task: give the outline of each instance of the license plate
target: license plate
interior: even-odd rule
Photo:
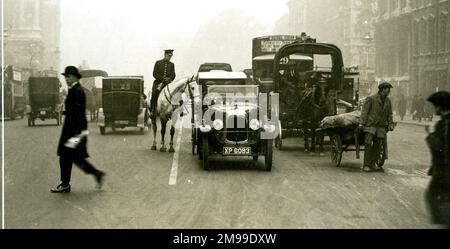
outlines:
[[[252,154],[251,147],[224,147],[223,150],[223,155],[228,156],[251,156]]]
[[[42,115],[46,115],[46,111],[40,111],[41,116]]]
[[[126,125],[129,124],[129,121],[115,121],[116,124]]]

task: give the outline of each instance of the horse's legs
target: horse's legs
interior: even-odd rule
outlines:
[[[315,127],[313,126],[311,126],[310,136],[311,138],[311,145],[310,152],[315,153],[316,151],[316,138],[317,134],[315,130]]]
[[[153,147],[152,145],[151,150],[157,150],[157,146],[156,139],[157,129],[156,118],[153,118],[152,120],[153,136],[154,134],[153,139]]]
[[[324,138],[325,136],[323,132],[318,132],[317,135],[317,142],[319,146],[319,153],[322,154],[324,153],[324,146],[323,148]]]
[[[165,145],[165,137],[166,127],[168,120],[164,119],[165,118],[161,118],[161,142],[162,148],[161,146],[160,152],[167,152],[167,149]]]
[[[173,143],[174,136],[175,132],[175,128],[173,125],[171,126],[170,135],[171,135],[170,146],[169,152],[172,153],[176,152],[175,151],[173,147],[174,144]]]
[[[310,133],[309,128],[306,124],[303,128],[304,130],[304,143],[305,151],[308,152],[310,148],[309,145],[309,139]]]

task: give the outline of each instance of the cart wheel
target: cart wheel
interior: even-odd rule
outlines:
[[[272,168],[273,160],[273,140],[267,140],[266,148],[265,161],[265,170],[268,172],[270,172]]]
[[[105,135],[105,127],[103,126],[101,126],[99,127],[101,135]]]
[[[280,151],[283,150],[283,144],[282,139],[278,136],[275,141],[275,147],[279,149]]]
[[[342,146],[341,137],[338,135],[332,135],[331,140],[331,159],[335,166],[339,167],[341,163],[343,150],[342,151]]]
[[[380,152],[378,157],[375,163],[376,166],[380,168],[382,168],[384,166],[385,162],[385,150],[383,142],[380,147]]]
[[[202,134],[199,134],[199,137],[197,141],[197,149],[198,159],[201,160],[203,159],[202,154],[203,156],[202,149]]]
[[[191,137],[192,141],[191,140],[192,144],[192,154],[195,155],[196,155],[197,152],[198,154],[197,147],[197,132],[195,128],[192,128],[192,139]]]
[[[210,170],[209,169],[209,149],[209,137],[206,133],[204,136],[203,134],[202,149],[202,157],[203,169],[206,171]]]

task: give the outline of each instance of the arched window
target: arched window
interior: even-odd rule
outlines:
[[[438,28],[438,37],[439,41],[438,42],[438,51],[440,52],[444,52],[446,51],[447,35],[447,12],[442,12],[440,16]]]
[[[436,45],[435,47],[436,37],[436,20],[435,16],[431,15],[431,17],[428,21],[428,32],[429,30],[428,37],[428,47],[427,52],[430,53],[434,53],[435,51]]]

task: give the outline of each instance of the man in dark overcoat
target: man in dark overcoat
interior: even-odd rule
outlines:
[[[65,101],[65,109],[64,113],[65,117],[61,135],[58,146],[57,153],[59,157],[60,169],[60,177],[61,183],[57,186],[51,189],[51,192],[56,193],[63,193],[71,191],[70,181],[71,177],[72,165],[74,163],[87,174],[92,174],[97,182],[97,187],[101,188],[102,183],[105,173],[97,169],[85,159],[89,157],[87,150],[87,141],[88,131],[85,109],[86,111],[86,96],[84,91],[79,82],[81,76],[77,68],[73,66],[68,66],[63,74],[69,88],[68,94]]]
[[[387,133],[389,131],[393,131],[395,126],[393,118],[392,104],[388,96],[392,87],[391,83],[384,82],[379,85],[379,91],[377,94],[367,97],[362,109],[360,121],[360,128],[364,130],[365,140],[364,147],[365,145],[363,171],[367,172],[382,171],[382,168],[376,165],[376,162],[380,155],[382,147],[387,151],[386,147]],[[386,153],[383,154],[386,158]]]
[[[170,61],[173,55],[173,49],[165,49],[165,54],[163,59],[156,62],[154,66],[153,73],[155,80],[153,84],[150,111],[150,115],[153,119],[156,109],[158,97],[163,88],[172,82],[173,82],[176,76],[175,71],[175,65]]]
[[[442,91],[433,94],[427,100],[434,105],[436,115],[441,116],[441,120],[436,123],[432,130],[428,129],[427,128],[428,134],[426,141],[431,153],[431,167],[428,174],[433,177],[432,178],[427,189],[425,197],[426,197],[427,206],[432,216],[432,223],[444,225],[446,228],[450,228],[450,92]]]

